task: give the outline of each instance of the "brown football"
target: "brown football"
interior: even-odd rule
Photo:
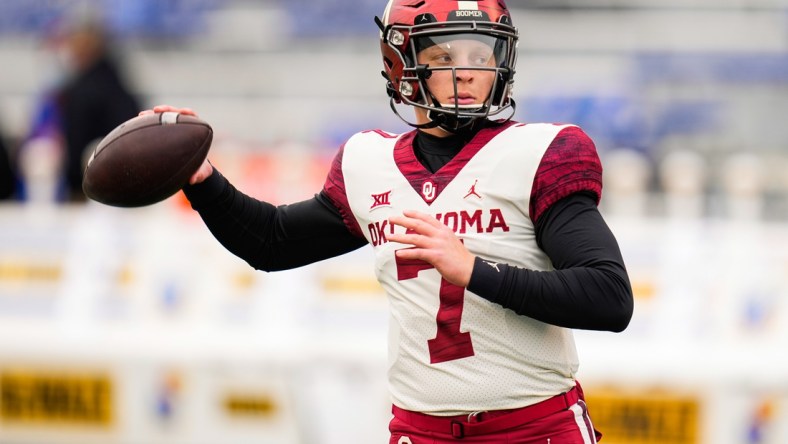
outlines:
[[[101,140],[88,160],[83,179],[83,190],[89,198],[107,205],[122,207],[138,207],[154,204],[171,196],[181,189],[206,158],[212,142],[213,130],[209,124],[195,116],[167,112],[135,117],[117,127]]]

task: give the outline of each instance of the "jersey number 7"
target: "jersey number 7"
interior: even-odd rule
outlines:
[[[441,277],[441,281],[439,293],[439,307],[436,318],[437,330],[435,338],[427,340],[430,357],[430,363],[434,364],[469,357],[474,355],[470,332],[461,332],[460,327],[464,301],[464,288],[450,283]],[[417,278],[420,271],[435,268],[424,260],[409,260],[401,259],[395,254],[398,277],[399,281]]]

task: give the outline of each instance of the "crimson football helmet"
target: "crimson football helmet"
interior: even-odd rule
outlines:
[[[476,120],[499,114],[505,110],[510,109],[509,119],[513,114],[515,105],[511,96],[514,79],[518,33],[512,22],[504,0],[459,1],[455,0],[390,0],[381,18],[374,18],[380,29],[380,43],[384,66],[383,75],[386,79],[391,108],[403,121],[416,128],[440,127],[450,132],[457,132],[468,127]],[[457,70],[476,70],[493,71],[496,76],[485,102],[471,105],[461,105],[458,100],[451,104],[441,104],[428,89],[426,81],[436,70],[449,70],[453,72],[455,96],[457,92]],[[418,52],[431,46],[448,42],[468,39],[482,42],[490,47],[495,62],[482,66],[433,66],[417,63]],[[424,124],[413,123],[402,117],[395,106],[400,103],[426,109],[431,122]]]

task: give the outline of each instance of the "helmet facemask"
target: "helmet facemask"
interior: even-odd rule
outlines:
[[[517,30],[509,24],[508,16],[502,16],[502,23],[457,20],[442,22],[430,22],[411,26],[396,24],[381,27],[381,43],[384,50],[384,61],[389,69],[383,74],[389,81],[388,87],[392,110],[406,123],[417,128],[439,127],[451,133],[456,133],[472,127],[475,122],[500,114],[510,108],[507,120],[514,114],[514,102],[511,97],[516,53]],[[471,103],[462,103],[458,81],[460,72],[471,71],[473,76],[492,76],[491,88],[484,97],[478,97]],[[447,103],[441,103],[428,85],[428,80],[434,75],[440,75],[450,71],[454,89],[452,99]],[[426,110],[431,122],[421,124],[408,121],[397,110],[396,103],[401,103]],[[471,47],[470,55],[461,57],[453,53],[453,47]],[[440,58],[426,59],[420,56],[424,50],[441,53]],[[393,64],[386,56],[398,58]],[[418,16],[415,21],[420,22]]]

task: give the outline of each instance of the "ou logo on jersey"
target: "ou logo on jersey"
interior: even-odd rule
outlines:
[[[435,199],[437,192],[437,188],[432,181],[427,181],[423,183],[421,192],[423,197],[426,202],[431,203]]]

